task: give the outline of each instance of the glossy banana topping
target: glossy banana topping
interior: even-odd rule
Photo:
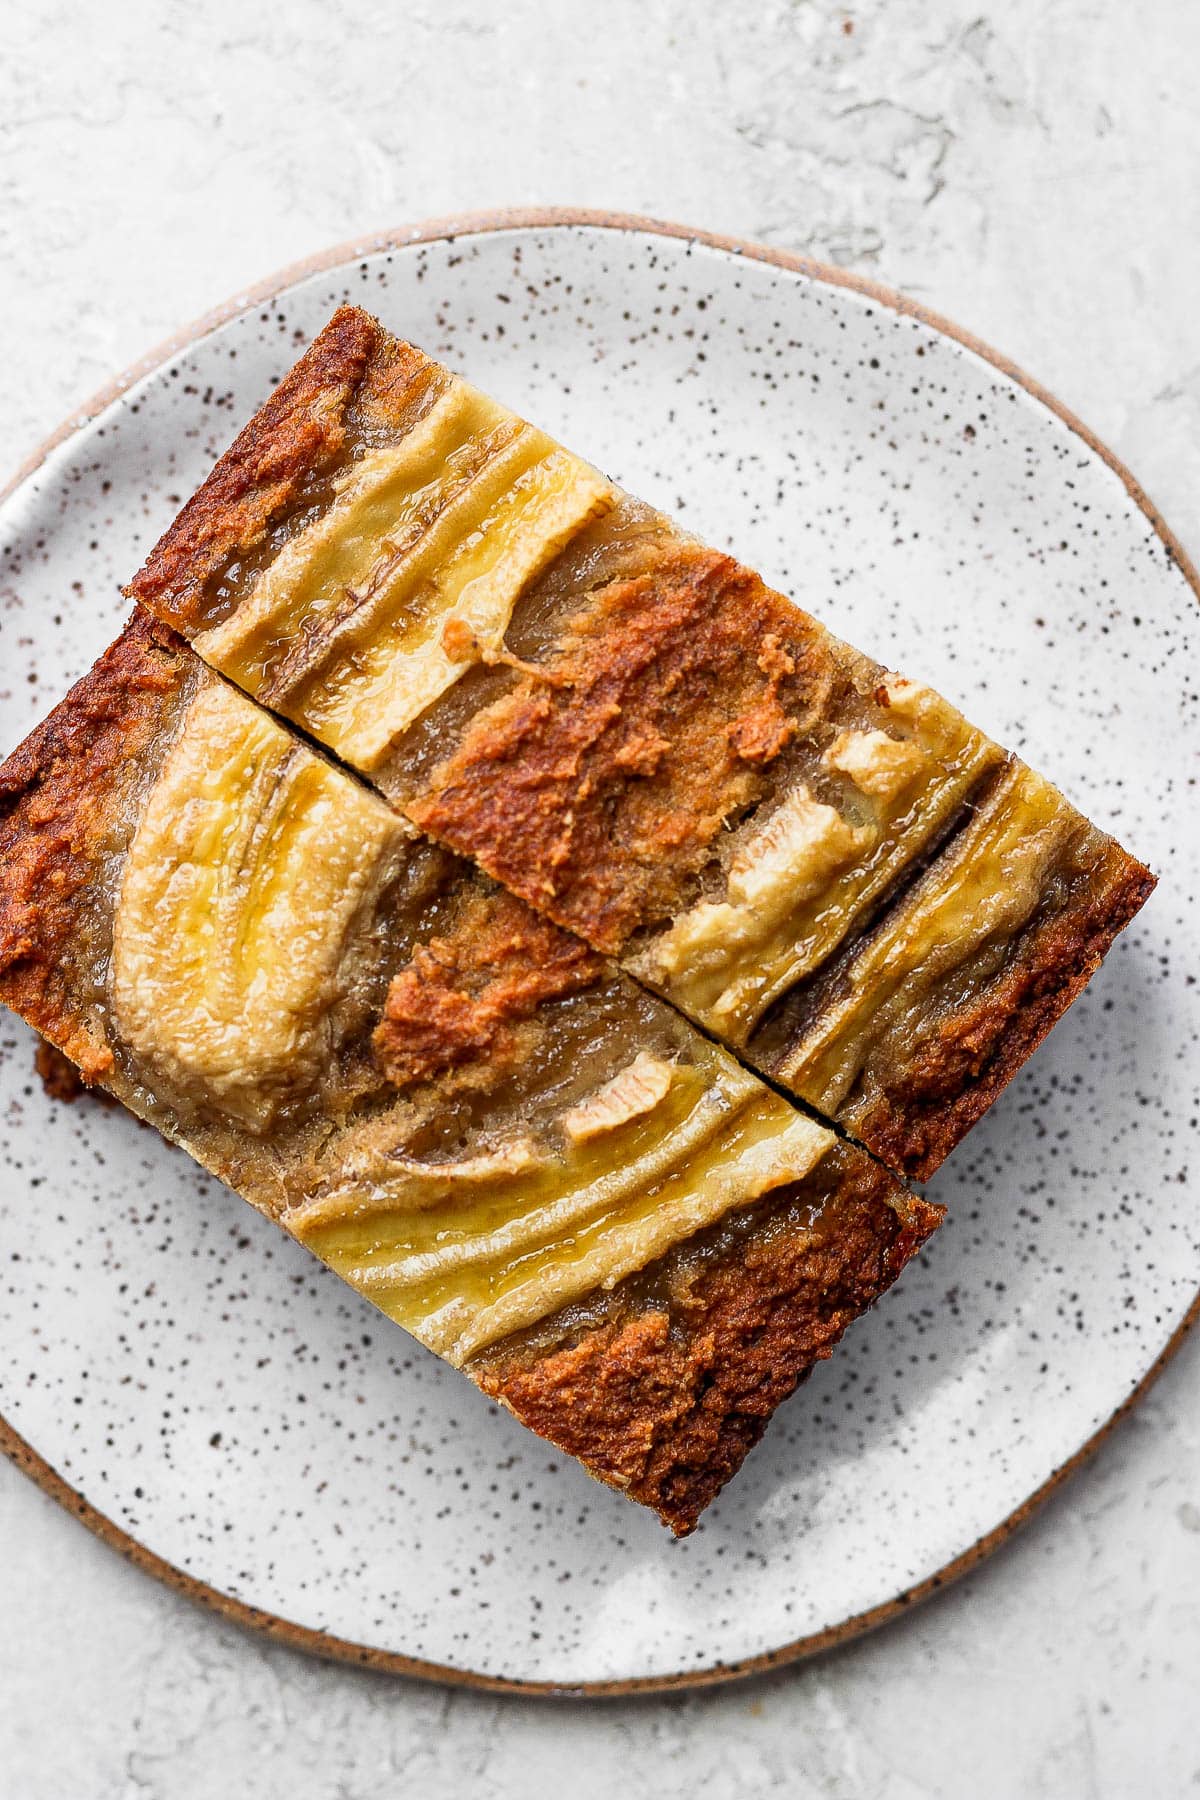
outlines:
[[[356,766],[370,771],[385,757],[397,738],[471,663],[498,653],[518,595],[579,530],[613,506],[615,490],[594,470],[466,383],[450,376],[430,408],[399,443],[365,453],[341,479],[333,505],[285,545],[231,618],[194,639],[204,658],[268,704],[302,724]]]
[[[986,770],[1002,761],[1002,753],[931,690],[893,676],[873,697],[887,718],[887,729],[841,730],[821,757],[822,772],[835,786],[835,802],[820,800],[800,781],[772,813],[741,828],[728,861],[726,898],[695,905],[629,961],[630,969],[659,987],[695,1018],[735,1043],[743,1043],[772,1002],[826,960],[901,871],[961,807]]]
[[[738,971],[757,969],[764,949],[802,902],[824,892],[839,871],[854,859],[864,845],[868,833],[843,818],[834,807],[818,802],[802,784],[736,849],[728,871],[726,900],[700,903],[682,915],[655,941],[645,969],[694,1011],[699,1003],[715,1018],[733,1015],[739,993]]]
[[[1079,820],[1050,784],[1022,765],[1013,762],[983,810],[922,881],[912,900],[901,905],[872,933],[839,982],[837,996],[777,1069],[810,1103],[853,1120],[843,1109],[869,1060],[879,1055],[887,1066],[889,1039],[894,1039],[893,1066],[905,1067],[923,1030],[937,1025],[939,992],[950,981],[961,1004],[961,971],[970,971],[981,986],[992,979],[1007,947],[1035,915],[1064,842]]]
[[[807,1175],[834,1141],[829,1132],[798,1114],[713,1046],[703,1045],[692,1063],[671,1065],[643,1054],[587,1101],[567,1111],[539,1147],[520,1137],[482,1162],[473,1155],[467,1180],[459,1164],[422,1164],[372,1149],[288,1218],[287,1225],[321,1258],[429,1347],[458,1364],[508,1333],[528,1327],[590,1291],[610,1288],[686,1237],[778,1184]]]
[[[384,806],[293,739],[249,701],[221,682],[211,682],[196,694],[158,776],[127,854],[115,919],[110,983],[116,1028],[137,1059],[185,1098],[226,1111],[256,1133],[268,1130],[280,1107],[316,1085],[328,1050],[328,1017],[344,990],[347,946],[410,830]]]

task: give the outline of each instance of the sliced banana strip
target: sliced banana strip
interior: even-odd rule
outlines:
[[[756,967],[762,951],[802,905],[825,892],[837,876],[872,841],[872,830],[844,819],[835,808],[815,800],[806,786],[800,784],[739,847],[730,865],[725,901],[703,901],[681,916],[653,944],[648,961],[649,971],[671,991],[705,990],[708,1010],[718,1019],[735,1012],[743,993],[736,980],[741,970]]]
[[[735,1043],[745,1043],[770,1004],[817,968],[864,919],[909,861],[961,810],[984,773],[1002,761],[1002,753],[931,691],[893,677],[877,691],[875,699],[896,715],[900,736],[884,730],[842,731],[821,758],[827,772],[844,779],[845,790],[836,807],[817,800],[801,782],[765,820],[744,830],[730,858],[725,899],[700,901],[627,963],[631,971],[659,987],[694,1017]]]
[[[296,720],[360,769],[375,769],[405,729],[471,665],[499,650],[517,598],[575,534],[614,505],[616,491],[596,471],[465,382],[452,377],[429,411],[400,443],[367,453],[344,477],[332,507],[284,546],[238,611],[194,640],[204,658],[271,706]]]
[[[343,962],[356,922],[367,913],[393,862],[389,853],[412,835],[396,815],[291,737],[250,702],[220,681],[199,690],[162,767],[128,851],[115,918],[110,983],[115,1022],[130,1050],[185,1098],[217,1105],[256,1132],[267,1130],[280,1108],[316,1085],[328,1047],[329,1013],[343,991]]]
[[[421,1165],[406,1155],[371,1152],[353,1176],[292,1211],[286,1223],[322,1259],[432,1349],[458,1363],[508,1332],[528,1327],[591,1289],[610,1287],[679,1241],[774,1186],[806,1175],[834,1141],[831,1135],[759,1085],[721,1052],[709,1046],[694,1065],[669,1063],[644,1053],[570,1112],[594,1127],[576,1135],[560,1130],[566,1149],[535,1155],[525,1139],[453,1165]],[[474,1163],[473,1179],[455,1174]]]

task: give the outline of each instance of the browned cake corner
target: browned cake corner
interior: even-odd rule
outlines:
[[[429,365],[421,353],[394,338],[363,310],[343,305],[223,455],[168,529],[126,591],[160,617],[189,635],[213,610],[213,592],[231,563],[241,565],[260,553],[277,518],[321,501],[327,474],[346,449],[350,420],[360,434],[398,422]]]
[[[748,1051],[755,1064],[831,1113],[886,1163],[912,1179],[926,1180],[1010,1081],[1095,973],[1113,942],[1154,890],[1155,878],[1144,866],[1075,811],[1048,783],[1012,758],[977,798],[966,821],[928,866],[809,980],[795,985],[755,1028]]]
[[[85,1093],[94,1093],[97,1098],[107,1099],[100,1089],[90,1089],[77,1065],[50,1042],[40,1038],[36,1045],[34,1055],[34,1067],[48,1099],[69,1105]]]
[[[212,672],[172,633],[141,616],[0,771],[0,993],[95,1082],[185,1148],[396,1320],[593,1472],[685,1532],[739,1464],[776,1406],[895,1277],[941,1217],[861,1153],[798,1113],[609,961],[415,833],[392,809],[298,741]]]
[[[1109,839],[1061,910],[1048,912],[1023,932],[1001,975],[974,997],[937,1017],[932,1029],[915,1042],[911,1060],[896,1058],[890,1080],[884,1079],[852,1111],[852,1127],[886,1163],[918,1181],[928,1180],[967,1131],[980,1119],[1096,973],[1114,941],[1149,898],[1157,882],[1148,869]]]
[[[822,1164],[825,1183],[835,1161],[840,1167],[834,1195],[813,1208],[813,1184],[799,1182],[790,1193],[707,1234],[688,1259],[666,1257],[658,1267],[608,1297],[598,1316],[548,1342],[543,1333],[502,1345],[481,1357],[471,1372],[480,1386],[505,1404],[522,1422],[583,1460],[591,1471],[657,1512],[677,1535],[686,1535],[761,1437],[775,1409],[836,1345],[849,1325],[881,1296],[940,1222],[944,1210],[916,1196],[899,1196],[886,1171],[843,1144]]]
[[[94,667],[0,767],[0,997],[70,1057],[88,1082],[101,1079],[112,1063],[107,1044],[73,978],[71,948],[97,898],[94,889],[112,845],[114,825],[128,792],[144,781],[144,760],[163,728],[165,702],[185,678],[186,646],[170,631],[141,611]]]

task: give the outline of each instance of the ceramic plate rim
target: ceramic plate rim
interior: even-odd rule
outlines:
[[[882,1604],[760,1655],[698,1669],[655,1676],[563,1683],[493,1676],[374,1648],[312,1629],[238,1600],[161,1558],[84,1499],[0,1415],[0,1451],[47,1494],[131,1564],[202,1606],[274,1641],[340,1663],[488,1692],[563,1697],[615,1697],[709,1686],[776,1669],[853,1639],[905,1614],[913,1606],[976,1567],[1030,1519],[1071,1474],[1086,1464],[1162,1373],[1200,1317],[1200,1290],[1146,1374],[1091,1437],[1000,1523],[936,1572]],[[1005,355],[941,314],[873,279],[786,249],[626,212],[556,206],[507,208],[448,215],[352,239],[286,266],[175,333],[98,391],[40,444],[0,490],[1,504],[28,480],[53,452],[139,381],[232,319],[321,273],[385,251],[507,231],[588,228],[683,239],[803,275],[818,284],[852,290],[949,338],[1000,371],[1056,417],[1116,474],[1200,602],[1200,573],[1131,471],[1070,409]]]

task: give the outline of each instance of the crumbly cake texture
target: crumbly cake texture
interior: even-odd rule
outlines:
[[[143,610],[90,673],[0,769],[0,995],[95,1084],[159,1127],[528,1425],[684,1533],[743,1461],[777,1405],[897,1275],[941,1217],[863,1153],[796,1112],[603,956],[411,829],[392,809],[283,730]]]
[[[841,642],[732,558],[702,545],[355,308],[343,307],[210,474],[131,585],[131,595],[190,638],[206,661],[325,743],[404,809],[415,824],[625,967],[757,1067],[841,1124],[901,1173],[927,1178],[1043,1038],[1154,887],[1148,870],[929,689],[895,675]]]

